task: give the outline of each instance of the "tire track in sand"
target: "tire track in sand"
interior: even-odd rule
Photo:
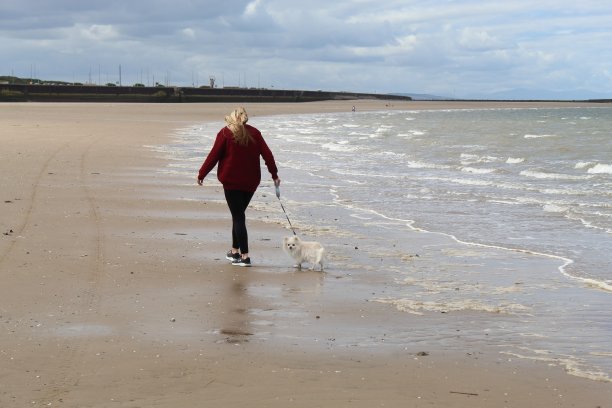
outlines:
[[[105,268],[104,235],[99,205],[96,199],[95,192],[90,183],[89,179],[91,175],[87,170],[88,157],[93,147],[102,140],[104,136],[99,136],[88,142],[81,152],[75,152],[74,157],[79,157],[78,172],[76,176],[78,181],[78,197],[84,199],[87,208],[82,209],[87,213],[88,229],[94,240],[88,243],[91,250],[86,274],[81,278],[86,280],[85,290],[78,294],[81,304],[80,308],[86,320],[90,320],[88,315],[96,315],[100,299],[100,285]],[[86,343],[83,338],[70,336],[57,339],[59,352],[54,362],[54,377],[43,390],[37,402],[45,406],[67,403],[69,394],[78,386],[83,373],[83,361],[86,357]]]
[[[37,200],[37,197],[43,176],[49,172],[50,163],[53,161],[60,152],[70,145],[70,141],[69,141],[62,144],[47,157],[36,176],[32,185],[32,190],[28,199],[28,205],[24,216],[21,221],[13,230],[12,238],[4,252],[0,256],[0,269],[2,269],[3,264],[9,255],[13,250],[18,240],[24,233],[30,224],[34,206]]]

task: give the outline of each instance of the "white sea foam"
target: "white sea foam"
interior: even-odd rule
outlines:
[[[543,179],[571,180],[585,180],[591,178],[591,176],[570,175],[566,174],[553,173],[530,170],[524,170],[520,172],[520,175],[532,178]]]
[[[473,162],[477,162],[480,156],[478,155],[466,153],[460,153],[462,154],[460,156],[461,160]]]
[[[595,163],[591,162],[579,162],[575,164],[574,168],[577,169],[581,169],[592,166]]]
[[[548,352],[540,352],[532,351],[536,355],[532,356],[510,352],[501,352],[504,354],[512,356],[517,358],[545,362],[549,364],[563,366],[568,374],[592,380],[604,382],[612,382],[612,378],[606,373],[602,371],[585,368],[583,363],[572,357],[568,356],[557,357],[551,356],[541,356],[541,354],[551,354]]]
[[[482,186],[490,186],[495,184],[489,181],[474,179],[461,179],[455,178],[453,179],[448,179],[447,181],[453,182],[453,183],[465,185]]]
[[[398,310],[417,315],[421,315],[425,312],[444,312],[471,311],[501,314],[523,314],[528,313],[530,309],[526,306],[514,303],[488,304],[482,301],[473,299],[468,299],[453,301],[442,302],[430,301],[425,301],[410,299],[377,298],[373,301],[394,305]]]
[[[380,125],[376,131],[376,133],[379,133],[388,132],[389,130],[394,128],[394,126],[386,125]]]
[[[298,134],[301,135],[311,135],[320,133],[320,130],[318,129],[313,129],[303,128],[298,130]]]
[[[525,140],[526,139],[530,139],[545,138],[557,137],[556,135],[552,134],[540,134],[542,135],[534,134],[528,134],[524,135]]]
[[[414,136],[421,136],[425,135],[425,132],[420,130],[414,129],[410,129],[405,132],[406,133],[403,132],[397,133],[396,136],[404,138],[410,138]]]
[[[564,188],[566,189],[554,188],[545,188],[538,191],[545,194],[560,195],[585,195],[585,191],[572,189]]]
[[[545,212],[558,213],[562,213],[566,212],[569,208],[553,204],[546,204],[542,207]]]
[[[370,220],[373,218],[371,217],[365,216],[357,214],[350,214],[350,218],[351,217],[361,220]]]
[[[432,163],[428,163],[419,161],[409,161],[405,163],[409,168],[420,169],[418,168],[437,169],[448,169],[452,167],[445,165],[441,165]]]
[[[523,158],[515,158],[509,157],[506,161],[507,164],[518,164],[523,162],[526,160]]]
[[[407,155],[403,153],[398,153],[390,151],[384,151],[379,153],[379,155],[381,155],[391,157],[397,157],[399,158],[404,157]]]
[[[359,150],[359,146],[349,146],[343,143],[337,143],[331,142],[333,143],[327,143],[322,145],[321,147],[328,150],[338,152],[354,152]]]
[[[493,203],[501,204],[516,205],[520,205],[520,203],[518,202],[506,200],[493,199],[489,199],[488,202]]]
[[[496,171],[496,169],[486,168],[485,168],[464,167],[460,169],[463,172],[475,174],[487,174],[492,173]]]
[[[548,203],[549,202],[545,201],[532,197],[524,196],[518,196],[513,198],[519,203],[524,204],[529,204],[544,205]]]
[[[586,171],[590,174],[612,174],[612,164],[603,164],[599,163]]]
[[[500,160],[498,157],[485,155],[487,156],[483,156],[472,154],[462,153],[460,157],[461,157],[461,164],[466,165],[480,163],[489,163],[496,162]]]
[[[345,170],[347,169],[331,168],[330,171],[337,174],[348,176],[354,176],[362,178],[365,177],[375,178],[394,179],[399,179],[402,177],[398,175],[379,174],[367,173]]]

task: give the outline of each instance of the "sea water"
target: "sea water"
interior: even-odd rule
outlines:
[[[462,327],[462,342],[494,344],[510,357],[530,358],[561,365],[570,373],[602,381],[612,381],[612,108],[530,108],[388,111],[256,117],[250,123],[260,129],[274,153],[280,170],[282,198],[299,233],[325,242],[330,254],[330,267],[377,277],[377,282],[384,281],[384,290],[371,281],[371,301],[381,302],[411,315],[475,313],[481,318]],[[177,142],[164,148],[173,171],[193,178],[222,125],[210,122],[176,131]],[[415,327],[389,342],[432,342],[431,329]],[[263,219],[269,219],[270,199],[256,196],[252,205]],[[457,341],[450,324],[437,341]],[[274,196],[272,183],[265,180],[260,191],[267,188],[269,198]]]

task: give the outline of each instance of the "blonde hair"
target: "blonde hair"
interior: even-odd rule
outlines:
[[[248,116],[246,111],[243,107],[239,107],[225,117],[225,121],[227,124],[227,126],[231,131],[233,135],[235,142],[240,145],[244,146],[248,145],[251,140],[251,136],[245,126],[248,120]]]

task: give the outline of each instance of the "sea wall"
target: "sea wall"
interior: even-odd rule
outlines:
[[[393,95],[341,92],[294,90],[284,90],[233,88],[156,87],[73,85],[0,84],[0,101],[75,102],[203,102],[305,102],[329,100],[345,100],[368,99],[393,100],[411,101],[410,97]]]

